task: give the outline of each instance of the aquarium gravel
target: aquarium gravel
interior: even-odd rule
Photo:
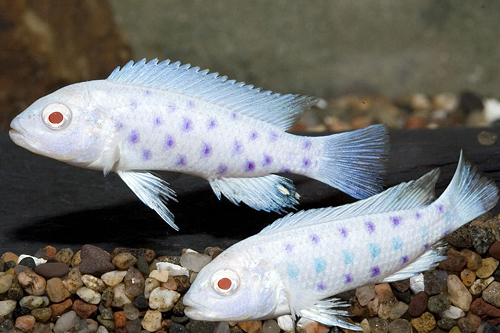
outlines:
[[[111,253],[88,243],[80,249],[46,247],[31,255],[5,252],[0,259],[0,332],[98,332],[102,332],[242,333],[276,333],[293,330],[290,315],[271,320],[235,323],[194,321],[185,316],[182,299],[199,270],[223,251],[217,247],[208,247],[202,254],[187,248],[177,254],[157,256],[153,249],[139,249],[117,248]],[[500,316],[500,217],[485,214],[446,237],[449,244],[448,258],[439,264],[438,268],[403,281],[362,287],[339,296],[351,302],[352,321],[361,325],[365,332],[375,333],[424,332],[499,332]],[[345,331],[302,319],[298,324],[299,332],[318,333]]]

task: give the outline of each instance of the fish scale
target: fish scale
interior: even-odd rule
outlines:
[[[297,205],[299,196],[292,181],[274,173],[297,173],[323,182],[358,198],[364,198],[382,191],[382,179],[388,149],[386,127],[380,124],[356,131],[320,137],[303,137],[284,132],[294,125],[305,110],[316,103],[316,98],[289,94],[283,95],[259,89],[189,65],[153,60],[148,62],[144,59],[115,69],[106,80],[98,80],[78,83],[64,87],[36,101],[12,121],[9,135],[15,143],[33,152],[85,168],[117,173],[130,189],[149,207],[157,212],[169,225],[178,230],[167,204],[169,200],[175,200],[175,193],[165,181],[149,172],[153,170],[174,171],[206,178],[218,198],[224,196],[234,204],[244,203],[255,210],[282,212]]]

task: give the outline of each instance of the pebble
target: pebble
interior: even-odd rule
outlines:
[[[161,282],[165,282],[167,281],[169,277],[169,273],[168,270],[152,270],[149,275],[149,277],[157,280]]]
[[[94,276],[89,274],[84,274],[86,275],[82,275],[81,279],[84,285],[89,288],[97,292],[102,292],[106,289],[106,285],[103,280]]]
[[[120,283],[120,284],[113,288],[113,296],[112,303],[111,305],[115,307],[122,307],[126,304],[131,303],[131,301],[127,296],[125,291],[125,287],[124,283]]]
[[[67,275],[69,271],[69,267],[67,264],[58,262],[46,262],[48,263],[41,264],[36,267],[34,271],[41,276],[47,279],[49,279],[55,277],[63,277]]]
[[[471,312],[480,317],[487,315],[486,316],[497,318],[500,318],[500,309],[486,302],[480,297],[479,297],[472,302],[471,307]]]
[[[423,291],[425,290],[424,275],[421,273],[410,278],[410,290],[414,293],[412,294],[417,294],[418,292]]]
[[[483,291],[482,296],[483,300],[490,304],[494,305],[495,307],[500,308],[500,282],[494,281],[490,284],[489,284],[487,288]]]
[[[472,245],[472,237],[468,225],[464,225],[450,234],[446,237],[446,241],[451,245],[457,248],[470,248]]]
[[[81,299],[88,303],[93,304],[98,304],[101,300],[101,294],[87,287],[80,287],[82,288],[78,289],[77,294]]]
[[[139,318],[140,312],[139,310],[130,303],[131,304],[128,304],[124,305],[123,309],[125,317],[129,320],[134,320],[138,318]]]
[[[391,333],[412,333],[412,328],[409,322],[405,319],[397,319],[388,324],[388,331]]]
[[[465,267],[467,263],[467,260],[465,256],[460,252],[452,248],[450,248],[447,252],[447,258],[439,263],[438,268],[442,269],[447,271],[458,272],[462,271]]]
[[[114,330],[114,321],[112,316],[112,319],[104,319],[100,316],[98,314],[97,319],[98,323],[102,326],[106,328],[107,331],[109,331],[113,332]]]
[[[214,322],[191,320],[190,322],[189,331],[193,333],[195,332],[198,333],[212,333],[215,327],[215,322]],[[241,323],[238,323],[238,327],[239,325]]]
[[[73,250],[70,248],[63,248],[56,253],[55,258],[58,262],[63,263],[67,265],[70,265],[72,259],[74,254]]]
[[[79,270],[79,268],[73,268],[68,272],[68,276],[64,281],[63,279],[63,283],[66,288],[71,294],[75,294],[79,288],[83,286],[83,283],[81,279],[82,275]]]
[[[65,287],[61,279],[57,277],[48,280],[46,286],[46,290],[49,297],[52,302],[58,303],[63,301],[71,296],[71,294]]]
[[[212,259],[209,255],[202,254],[195,252],[186,252],[181,256],[180,261],[181,266],[185,268],[194,272],[199,272],[205,265],[209,263]]]
[[[134,299],[133,303],[133,306],[141,311],[142,311],[146,310],[149,306],[149,300],[143,295],[141,295]]]
[[[447,278],[448,274],[445,270],[435,269],[436,270],[429,271],[424,273],[424,282],[425,292],[429,295],[435,295],[446,291],[447,287]]]
[[[369,326],[371,333],[384,333],[388,332],[388,321],[384,319],[376,317],[368,318]]]
[[[280,333],[280,328],[276,320],[272,319],[270,320],[263,321],[262,328],[263,333]],[[229,331],[229,326],[227,326],[227,329],[219,330],[221,331],[217,333],[228,333]]]
[[[83,301],[79,299],[78,299],[74,301],[73,305],[73,309],[78,316],[78,317],[83,318],[89,318],[94,317],[97,313],[98,309],[97,305],[88,303]]]
[[[128,332],[129,333],[140,333],[142,328],[141,323],[141,319],[138,319],[134,320],[128,320],[126,323],[126,328]],[[178,333],[188,333],[187,329],[182,325],[179,326],[182,326],[184,328],[184,332],[178,331]],[[169,333],[174,333],[172,325],[171,325]]]
[[[451,303],[450,299],[449,298],[446,294],[441,294],[432,296],[428,299],[428,303],[427,306],[430,312],[437,314],[439,314],[446,310],[450,307]]]
[[[111,259],[110,254],[98,247],[88,244],[82,245],[81,254],[81,261],[79,265],[79,269],[82,274],[88,274],[96,276],[100,276],[105,273],[110,271],[115,270],[115,266],[111,263]],[[75,261],[76,254],[73,259]]]
[[[166,282],[163,282],[159,285],[168,289],[176,291],[177,289],[177,284],[173,277],[169,277]]]
[[[115,248],[113,252],[114,256],[115,256],[120,253],[125,252],[129,253],[136,257],[136,258],[143,257],[147,260],[146,261],[150,263],[155,259],[156,255],[155,251],[151,249],[143,248]]]
[[[152,278],[147,278],[145,281],[144,294],[145,298],[149,299],[152,291],[160,286],[160,282],[156,279]]]
[[[400,292],[405,292],[409,289],[410,285],[410,279],[406,279],[399,281],[391,282],[391,284],[394,288]]]
[[[448,309],[444,311],[440,314],[442,318],[453,319],[457,319],[462,317],[465,316],[465,312],[461,309],[455,306],[451,305]]]
[[[414,295],[409,304],[408,313],[411,317],[419,317],[426,311],[427,307],[427,303],[428,299],[427,294],[423,291],[420,292]]]
[[[472,237],[472,244],[476,252],[481,255],[486,253],[491,245],[495,240],[495,238],[490,228],[486,228],[479,226],[474,225],[469,227],[470,232]]]
[[[469,289],[472,295],[476,296],[480,295],[487,286],[494,281],[494,277],[490,277],[486,279],[479,279],[475,280],[475,281]]]
[[[31,315],[26,315],[18,317],[15,321],[15,328],[20,330],[23,332],[31,332],[33,329],[36,322],[36,318]]]
[[[14,263],[18,263],[19,256],[11,252],[5,252],[2,256],[1,258],[6,262],[13,261]]]
[[[375,286],[373,285],[370,285],[358,288],[357,288],[355,292],[355,296],[357,297],[358,301],[361,306],[365,306],[369,303],[368,302],[375,298]]]
[[[138,269],[134,268],[129,268],[125,276],[123,281],[125,288],[125,293],[128,297],[132,299],[144,293],[145,281],[142,273]]]
[[[326,327],[318,322],[312,321],[305,326],[305,329],[306,333],[327,333],[329,332],[329,328]],[[247,332],[250,333],[256,333],[260,331],[258,330],[253,332]]]
[[[239,328],[241,328],[244,332],[249,333],[255,333],[261,331],[262,331],[262,325],[261,321],[249,321],[245,322],[241,322],[237,324]],[[190,330],[193,330],[192,326],[191,328],[190,326]],[[210,333],[212,331],[210,331],[206,333]]]
[[[469,318],[463,317],[458,320],[458,328],[459,328],[461,333],[472,333],[472,324]]]
[[[115,270],[106,273],[101,276],[102,281],[107,285],[113,287],[114,287],[123,281],[124,278],[127,273],[126,271],[119,271]]]
[[[13,275],[4,273],[5,272],[0,272],[0,294],[8,291],[12,285],[12,282],[14,278]]]
[[[408,310],[409,306],[406,303],[399,301],[389,310],[389,318],[394,320],[395,319],[399,318],[405,314]]]
[[[52,311],[49,307],[46,307],[42,308],[37,308],[32,310],[31,313],[36,319],[38,322],[42,322],[43,323],[48,321],[52,316]]]
[[[59,317],[64,313],[66,312],[72,307],[73,303],[71,299],[68,299],[64,301],[65,302],[51,304],[49,307],[52,313],[52,315],[51,319],[54,320]]]
[[[33,257],[29,256],[23,256],[25,257],[21,259],[21,256],[19,259],[18,265],[21,265],[26,267],[32,270],[36,268],[36,266],[37,266]]]
[[[162,315],[160,311],[154,310],[147,310],[141,323],[142,327],[147,331],[152,332],[154,332],[160,329],[161,329]]]
[[[163,312],[171,310],[174,306],[176,301],[181,297],[179,293],[162,287],[158,287],[152,291],[149,300],[149,304],[150,308],[159,310],[159,311]]]
[[[427,312],[424,312],[420,317],[411,319],[411,325],[420,333],[425,333],[429,332],[435,328],[436,324],[435,318],[434,317],[431,313]]]
[[[116,311],[114,314],[114,321],[115,333],[127,333],[126,322],[127,320],[123,312],[124,311]]]
[[[21,286],[28,294],[40,296],[44,294],[46,289],[46,280],[42,277],[31,270],[28,270],[18,275],[18,281]]]
[[[483,279],[491,276],[497,268],[499,264],[499,261],[494,258],[490,257],[483,259],[481,267],[476,271],[477,278],[478,277]]]
[[[458,324],[458,323],[457,319],[453,319],[443,318],[439,320],[438,319],[437,326],[440,328],[447,331],[451,330],[452,328]]]
[[[47,307],[49,304],[49,298],[46,296],[36,296],[31,295],[23,297],[19,302],[20,307],[24,307],[32,310],[41,307]]]
[[[482,257],[477,253],[469,249],[465,249],[461,250],[461,252],[467,259],[467,266],[470,270],[475,271],[481,267],[482,263]]]
[[[466,268],[460,273],[460,277],[462,281],[462,283],[467,287],[471,287],[474,282],[476,278],[476,272],[473,271],[467,268]]]
[[[64,333],[69,331],[79,323],[80,319],[76,314],[75,311],[70,311],[60,316],[62,317],[60,317],[56,322],[54,328],[53,327],[54,333]]]
[[[180,293],[185,293],[189,288],[191,284],[190,285],[189,277],[185,275],[180,275],[176,276],[173,276],[174,279],[177,285],[177,291]]]
[[[137,263],[137,258],[130,253],[126,252],[123,252],[118,254],[113,258],[112,263],[113,264],[120,270],[127,270],[132,267]]]
[[[0,317],[6,316],[9,314],[16,308],[17,302],[13,300],[7,300],[3,301],[0,301]]]
[[[472,296],[465,286],[463,284],[458,276],[454,275],[449,275],[447,280],[449,296],[451,303],[466,312],[470,310],[470,305],[472,301]]]

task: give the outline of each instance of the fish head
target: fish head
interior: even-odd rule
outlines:
[[[14,143],[34,153],[76,165],[85,166],[98,159],[102,152],[103,146],[103,127],[106,122],[105,113],[101,110],[93,107],[89,101],[87,88],[85,83],[78,83],[60,89],[39,99],[12,120],[9,134]]]
[[[226,256],[224,252],[203,268],[202,268],[182,301],[186,305],[185,314],[192,319],[210,321],[244,321],[272,317],[279,303],[280,293],[279,273],[263,261],[256,263],[244,256]]]

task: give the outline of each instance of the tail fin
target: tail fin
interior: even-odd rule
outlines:
[[[388,149],[388,137],[385,125],[373,125],[366,128],[350,132],[331,135],[324,138],[325,142],[325,150],[321,160],[321,165],[317,174],[312,177],[332,186],[356,198],[361,199],[369,197],[382,191],[382,177],[385,172],[385,164],[387,159]]]
[[[456,215],[455,223],[457,228],[495,207],[498,201],[498,189],[493,181],[478,174],[476,168],[468,161],[463,156],[463,152],[461,151],[457,168],[451,182],[441,196],[437,199],[436,203],[442,202],[451,204]]]

